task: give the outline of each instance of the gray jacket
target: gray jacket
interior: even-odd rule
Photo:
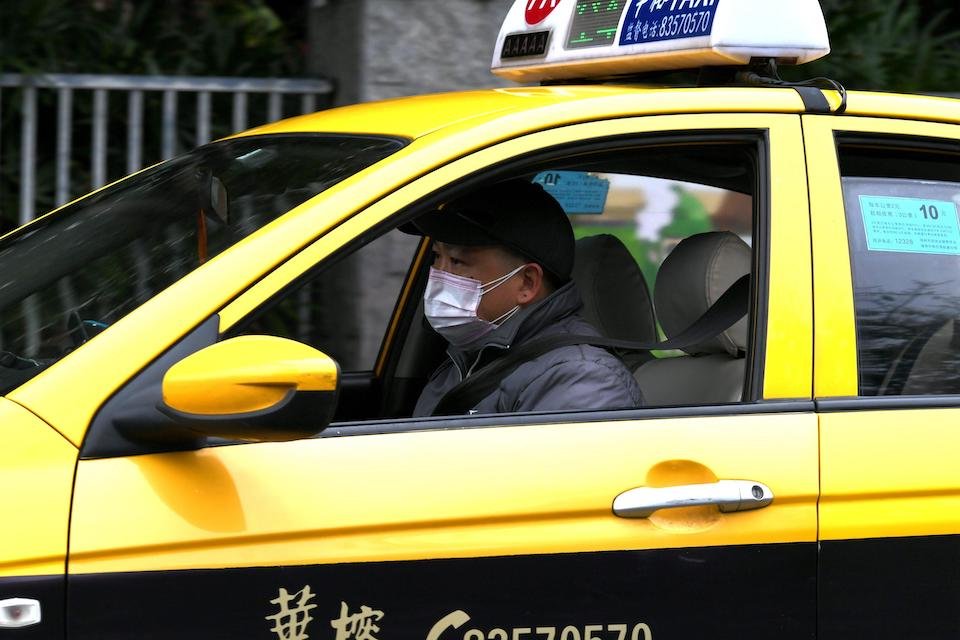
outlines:
[[[643,402],[641,391],[633,376],[619,359],[604,349],[588,345],[575,345],[558,348],[522,364],[502,380],[498,388],[478,404],[470,413],[486,414],[491,413],[562,410],[620,409],[641,406]],[[414,411],[414,417],[430,415],[443,396],[464,378],[505,352],[512,345],[518,345],[535,338],[559,334],[576,334],[599,335],[596,329],[578,314],[582,306],[581,296],[572,281],[538,303],[523,309],[503,325],[483,338],[479,344],[466,351],[451,347],[447,349],[448,360],[435,371],[422,392]]]

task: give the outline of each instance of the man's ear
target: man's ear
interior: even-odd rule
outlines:
[[[517,302],[521,305],[536,301],[543,297],[545,290],[544,272],[541,266],[535,263],[527,263],[519,274],[521,287],[517,295]]]

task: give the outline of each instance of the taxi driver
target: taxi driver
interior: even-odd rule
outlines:
[[[580,314],[583,301],[571,277],[575,242],[572,227],[560,204],[539,185],[517,179],[480,188],[416,219],[402,230],[427,236],[433,240],[434,261],[424,295],[424,312],[430,325],[448,341],[448,359],[432,374],[416,405],[413,416],[431,416],[446,393],[512,348],[537,338],[564,334],[600,335]],[[632,408],[643,404],[640,389],[630,372],[618,358],[602,348],[581,344],[559,347],[532,358],[506,374],[494,391],[481,400],[469,413],[481,413]]]

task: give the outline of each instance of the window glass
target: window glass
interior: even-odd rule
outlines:
[[[614,235],[623,242],[638,262],[652,290],[659,266],[680,240],[695,234],[713,231],[731,231],[751,246],[758,165],[757,146],[753,143],[725,142],[701,144],[690,141],[684,144],[644,147],[624,152],[582,156],[573,162],[551,166],[532,177],[558,199],[570,217],[578,238],[604,233]]]
[[[290,209],[397,150],[403,143],[383,138],[325,135],[293,135],[242,138],[213,143],[141,173],[56,212],[0,240],[0,349],[7,352],[0,361],[0,393],[72,350],[198,266]],[[8,369],[19,372],[5,377]]]
[[[651,290],[654,286],[657,271],[665,258],[682,239],[692,235],[714,231],[732,231],[748,244],[752,244],[753,198],[748,194],[707,184],[652,176],[602,172],[544,172],[536,180],[597,182],[595,205],[588,213],[577,211],[586,207],[587,203],[565,200],[576,237],[581,238],[601,234],[612,234],[623,243],[637,261]],[[562,190],[553,190],[563,199]]]
[[[608,337],[647,342],[657,340],[653,304],[657,273],[663,262],[683,239],[713,231],[731,232],[736,237],[735,266],[727,262],[720,280],[751,272],[757,183],[758,143],[742,142],[615,150],[577,156],[573,160],[539,163],[511,176],[500,175],[496,179],[521,178],[543,184],[569,215],[577,239],[611,235],[624,246],[612,248],[608,238],[588,246],[593,264],[583,284],[575,282],[585,303],[580,315]],[[414,288],[383,379],[370,376],[421,238],[393,229],[362,246],[325,260],[251,314],[229,334],[273,334],[309,344],[336,359],[345,375],[337,415],[338,421],[409,417],[432,372],[446,359],[446,342],[429,327],[418,307],[427,275],[425,268],[413,276]],[[673,356],[678,364],[668,372],[631,353],[622,355],[629,371],[637,378],[648,406],[712,404],[742,401],[750,352],[747,317],[728,332],[737,338],[715,337],[684,352],[657,353],[662,360]],[[706,269],[708,260],[695,260],[688,277],[668,288],[673,298],[694,298],[665,335],[676,335],[707,309],[698,269]],[[422,205],[424,213],[438,204],[432,199]],[[603,258],[609,248],[618,254],[614,261]],[[462,197],[468,192],[452,189],[450,198]],[[646,325],[638,331],[635,319]]]
[[[960,286],[960,221],[957,214],[960,201],[960,182],[917,178],[855,177],[843,177],[843,189],[853,274],[859,373],[859,391],[861,395],[912,395],[960,393]]]
[[[311,345],[334,358],[344,372],[372,370],[420,238],[394,230],[312,274],[270,303],[242,327],[238,333],[276,335]]]
[[[676,337],[708,309],[703,281],[732,285],[738,275],[751,273],[759,161],[757,144],[750,142],[690,143],[682,145],[648,146],[623,152],[579,156],[572,162],[554,164],[531,176],[558,200],[570,218],[577,240],[606,235],[616,237],[637,264],[646,284],[646,294],[633,285],[631,271],[618,261],[578,249],[578,260],[586,256],[605,265],[602,269],[580,272],[590,280],[576,283],[586,304],[582,315],[606,336],[646,343],[658,338],[636,328],[647,324],[643,308],[651,309],[659,339]],[[742,400],[750,351],[750,320],[746,317],[719,336],[681,350],[653,352],[659,362],[645,362],[642,354],[624,353],[620,356],[640,384],[647,406],[715,404]],[[715,233],[704,245],[692,239],[672,262],[669,275],[659,278],[665,261],[684,240],[713,232],[727,232],[743,241],[728,246],[708,274],[703,271],[711,261],[690,246],[717,247],[723,236]]]

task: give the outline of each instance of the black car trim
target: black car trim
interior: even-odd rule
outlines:
[[[816,400],[816,411],[824,413],[889,410],[908,409],[931,409],[960,407],[960,395],[929,395],[927,396],[873,396],[830,398],[821,398]]]
[[[366,638],[448,640],[476,639],[569,640],[599,640],[701,637],[737,639],[751,637],[809,640],[816,629],[816,542],[806,542],[463,558],[445,558],[272,567],[82,574],[69,577],[71,640],[106,640],[135,637],[195,639],[246,637],[361,637],[334,632],[348,619],[365,613],[376,626]],[[731,614],[747,602],[744,615]]]
[[[413,432],[411,431],[445,430],[556,424],[579,424],[593,422],[641,421],[668,418],[688,418],[791,413],[813,413],[815,409],[813,402],[805,400],[777,400],[752,403],[735,403],[720,405],[672,407],[654,407],[619,410],[573,412],[538,412],[459,416],[448,416],[417,418],[373,420],[350,423],[335,423],[320,433],[319,438]]]

